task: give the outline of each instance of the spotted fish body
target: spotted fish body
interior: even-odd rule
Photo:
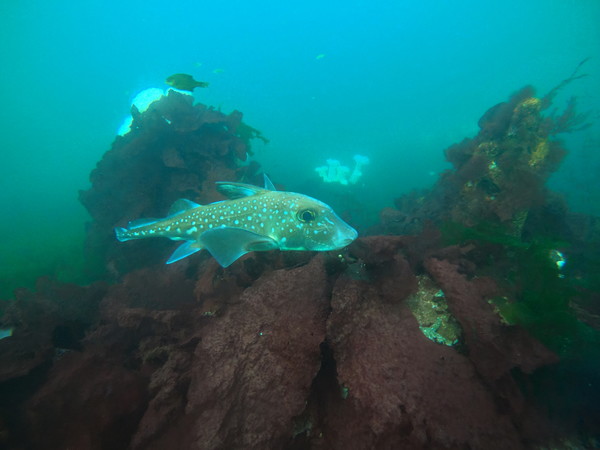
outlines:
[[[119,241],[152,237],[162,237],[186,241],[172,255],[166,263],[172,263],[203,249],[207,249],[223,267],[227,267],[241,256],[251,251],[286,250],[328,251],[342,248],[350,244],[357,236],[357,232],[335,214],[331,207],[311,197],[291,192],[275,191],[271,182],[266,177],[265,188],[240,183],[218,182],[216,188],[230,199],[206,205],[199,205],[184,199],[176,201],[165,219],[146,219],[130,222],[128,228],[116,228],[115,233]]]

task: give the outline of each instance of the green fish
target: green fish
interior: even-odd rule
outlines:
[[[209,83],[200,81],[196,81],[191,75],[187,74],[175,74],[168,77],[165,81],[168,85],[176,89],[183,90],[191,92],[197,87],[207,87]]]
[[[184,198],[176,201],[171,208],[167,217],[163,219],[142,219],[129,223],[127,228],[115,228],[116,237],[120,241],[153,237],[165,237],[186,242],[177,248],[168,260],[167,265],[204,249],[208,250],[221,266],[227,267],[243,255],[253,251],[267,251],[275,249],[287,251],[326,251],[340,249],[348,245],[356,239],[357,231],[337,216],[331,207],[320,201],[302,194],[291,192],[277,191],[265,175],[265,188],[235,182],[217,182],[217,190],[230,199],[201,206]]]

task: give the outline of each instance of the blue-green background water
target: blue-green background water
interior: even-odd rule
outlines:
[[[356,152],[370,157],[372,163],[366,168],[360,194],[373,203],[373,209],[391,205],[394,198],[414,188],[430,186],[445,167],[443,148],[477,132],[477,120],[489,108],[526,84],[534,84],[541,95],[566,78],[583,58],[592,57],[581,71],[590,75],[569,85],[557,100],[561,106],[571,94],[580,97],[580,110],[591,110],[592,128],[566,137],[570,154],[552,181],[552,187],[567,196],[572,209],[600,215],[600,152],[599,93],[600,80],[600,4],[597,0],[557,1],[542,0],[385,2],[381,1],[303,2],[248,1],[167,3],[154,1],[53,1],[25,0],[0,4],[0,129],[0,202],[2,209],[0,256],[0,297],[6,297],[15,286],[32,282],[38,275],[47,274],[78,281],[86,214],[77,199],[78,190],[88,188],[88,174],[111,144],[136,92],[149,87],[166,87],[162,81],[171,73],[184,72],[211,83],[209,89],[195,91],[197,100],[229,111],[242,110],[247,123],[261,130],[271,141],[266,147],[255,143],[256,157],[276,182],[283,182],[292,190],[303,185],[329,157],[348,163]]]

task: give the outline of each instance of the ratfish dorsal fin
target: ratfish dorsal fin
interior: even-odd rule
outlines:
[[[268,190],[263,188],[256,186],[248,184],[232,182],[217,182],[217,191],[224,195],[230,199],[236,199],[249,196],[255,195],[266,192]]]
[[[268,190],[275,191],[277,190],[274,185],[266,174],[264,174],[264,188]]]
[[[199,240],[202,246],[208,250],[221,266],[227,267],[239,258],[245,254],[257,250],[264,251],[278,248],[277,242],[269,237],[260,235],[253,232],[237,228],[224,227],[208,230],[201,235]]]
[[[179,199],[174,202],[171,207],[168,213],[169,217],[180,213],[197,207],[201,205],[186,199]]]

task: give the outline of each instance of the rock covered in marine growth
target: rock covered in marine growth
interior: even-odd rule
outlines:
[[[256,254],[225,270],[210,258],[195,266],[161,266],[133,271],[104,293],[95,327],[77,341],[79,348],[55,361],[24,404],[21,428],[29,430],[27,436],[16,434],[35,448],[100,448],[162,449],[166,448],[226,449],[303,448],[325,449],[404,448],[521,448],[522,433],[512,422],[530,412],[512,383],[511,371],[519,367],[529,371],[552,360],[550,354],[541,354],[532,340],[520,339],[521,353],[517,358],[494,310],[486,302],[481,310],[481,294],[448,262],[426,262],[431,278],[448,292],[449,305],[466,334],[470,352],[432,342],[423,332],[405,300],[417,287],[416,268],[405,255],[420,253],[418,238],[380,237],[361,238],[343,259],[329,254],[303,255],[303,259],[281,259],[275,254]],[[481,332],[463,312],[465,301],[478,311],[477,320],[485,324]],[[499,399],[507,405],[501,411],[496,407]]]
[[[491,108],[479,120],[480,132],[473,138],[467,138],[445,150],[447,160],[453,165],[453,169],[443,173],[431,191],[413,192],[395,200],[396,209],[387,209],[382,212],[382,224],[385,231],[399,234],[419,232],[428,220],[438,224],[449,221],[467,226],[471,226],[484,222],[496,224],[508,233],[520,237],[530,213],[543,207],[547,199],[546,181],[557,168],[567,152],[555,137],[557,133],[566,131],[556,125],[558,119],[541,113],[550,105],[536,97],[533,88],[528,86],[515,93],[510,99]]]

